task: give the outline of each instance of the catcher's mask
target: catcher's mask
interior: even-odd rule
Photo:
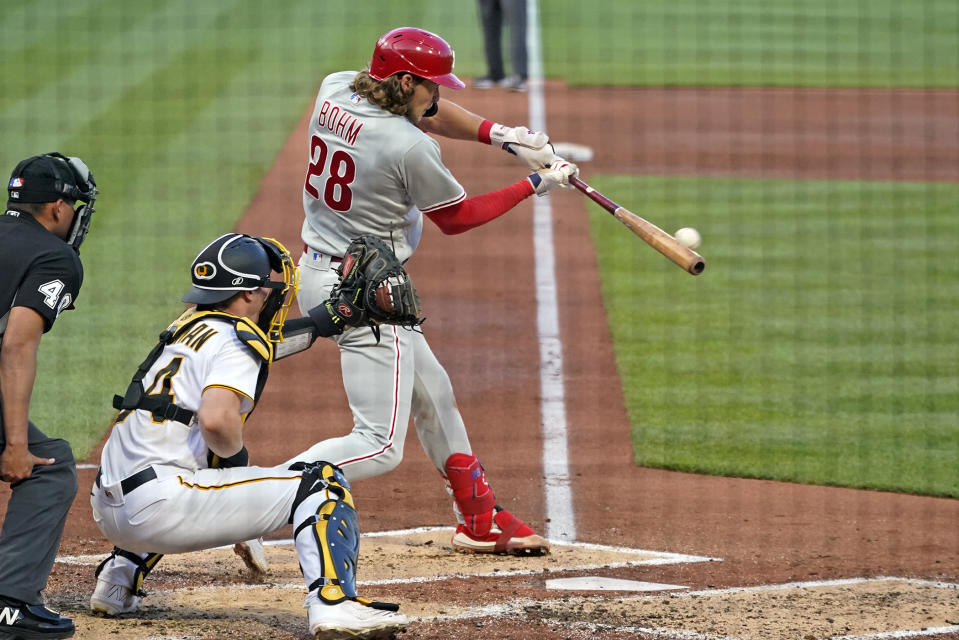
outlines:
[[[453,89],[463,89],[465,85],[452,71],[454,64],[454,51],[443,38],[426,30],[409,27],[401,27],[390,31],[380,37],[376,44],[370,64],[369,75],[379,82],[398,73],[408,73],[424,78]]]
[[[262,287],[271,288],[270,293],[259,316],[257,324],[272,342],[281,342],[283,325],[297,294],[299,272],[288,251],[279,241],[271,238],[263,238],[237,233],[229,233],[213,241],[198,254],[192,264],[192,288],[183,296],[182,301],[204,306],[214,305],[224,302],[241,291],[252,291]],[[272,272],[282,273],[282,281],[270,280]]]
[[[17,203],[46,203],[62,199],[71,203],[75,209],[75,215],[65,240],[77,253],[90,227],[96,196],[98,192],[93,175],[83,160],[77,157],[68,157],[56,151],[26,158],[16,166],[11,175],[8,185],[8,207],[15,207]],[[80,206],[75,205],[78,201],[83,202]]]

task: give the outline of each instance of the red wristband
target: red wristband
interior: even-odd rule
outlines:
[[[489,145],[493,144],[490,138],[490,131],[494,123],[488,120],[484,120],[479,127],[478,134],[478,141]]]

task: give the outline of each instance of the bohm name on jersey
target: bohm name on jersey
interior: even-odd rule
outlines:
[[[328,101],[324,101],[317,118],[317,124],[321,127],[325,127],[333,134],[342,139],[351,146],[354,146],[358,135],[364,124],[358,121],[356,117],[345,111],[341,110],[339,106],[333,105]]]

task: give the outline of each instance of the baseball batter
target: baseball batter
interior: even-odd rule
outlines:
[[[99,567],[90,609],[110,616],[139,610],[142,581],[164,554],[200,550],[257,538],[292,523],[298,559],[308,589],[305,605],[312,635],[324,638],[364,638],[400,630],[409,622],[395,607],[356,597],[355,572],[359,541],[357,518],[348,482],[336,466],[313,458],[268,468],[251,466],[242,436],[243,424],[261,394],[289,308],[297,293],[298,272],[288,252],[276,241],[233,233],[220,237],[201,251],[191,266],[193,286],[183,300],[194,304],[168,328],[139,368],[124,397],[115,399],[114,406],[120,410],[104,450],[91,494],[94,518],[101,531],[117,547]],[[297,322],[311,324],[319,336],[340,332],[343,319],[334,316],[333,304],[324,304]],[[270,280],[272,272],[284,274],[281,281]]]
[[[304,207],[301,308],[307,309],[326,299],[337,280],[336,269],[352,236],[369,233],[391,244],[400,260],[411,258],[420,240],[424,214],[446,234],[460,233],[500,216],[534,193],[542,195],[556,186],[566,186],[577,167],[554,155],[546,134],[495,124],[448,102],[440,103],[440,86],[458,90],[465,85],[452,73],[454,52],[443,38],[419,28],[398,28],[383,35],[376,44],[368,72],[345,71],[326,76],[319,89],[310,125],[309,156],[303,195]],[[388,472],[400,462],[410,416],[429,458],[446,479],[459,523],[451,543],[458,552],[536,555],[548,552],[548,542],[496,503],[479,460],[473,455],[464,423],[457,408],[450,381],[421,332],[385,327],[378,343],[368,328],[352,328],[333,338],[340,348],[343,381],[355,420],[350,434],[319,443],[306,452],[306,457],[334,461],[351,481]],[[498,191],[471,198],[442,162],[439,145],[428,133],[495,144],[515,154],[538,171]]]

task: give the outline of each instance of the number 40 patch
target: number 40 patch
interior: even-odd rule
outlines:
[[[43,284],[38,287],[38,291],[44,296],[44,304],[45,304],[52,309],[55,309],[60,296],[65,286],[63,282],[57,279]]]
[[[38,290],[44,297],[43,303],[52,309],[56,309],[57,318],[63,310],[69,307],[72,301],[72,296],[69,292],[60,299],[61,294],[65,287],[64,283],[58,279],[45,283],[38,287]]]

